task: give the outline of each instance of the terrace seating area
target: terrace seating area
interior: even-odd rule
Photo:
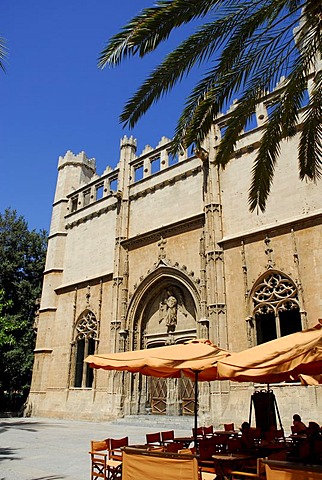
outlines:
[[[234,430],[234,424],[225,424],[221,430],[215,430],[212,425],[204,426],[192,431],[190,436],[182,437],[176,435],[174,430],[146,433],[145,443],[138,445],[130,445],[128,436],[118,439],[112,438],[91,442],[91,480],[139,480],[145,478],[152,480],[158,480],[160,475],[157,465],[168,471],[167,479],[192,480],[211,480],[268,479],[266,472],[272,470],[264,460],[269,460],[283,462],[294,465],[310,461],[317,465],[321,465],[320,470],[322,476],[322,436],[317,435],[314,439],[301,435],[295,435],[285,436],[283,429],[273,429],[262,434],[259,428],[250,428],[247,432],[249,443],[245,443],[243,429]],[[177,468],[185,472],[176,477]],[[160,480],[166,478],[161,473]]]

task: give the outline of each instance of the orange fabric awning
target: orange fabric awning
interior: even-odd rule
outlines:
[[[276,339],[232,355],[220,361],[217,365],[217,376],[218,380],[228,379],[240,382],[247,381],[267,383],[271,383],[292,380],[298,380],[300,374],[312,376],[318,375],[322,373],[322,326],[320,323],[312,328]]]
[[[177,378],[181,376],[181,371],[185,376],[195,379],[195,372],[198,371],[198,380],[203,381],[207,381],[214,380],[217,375],[217,368],[215,362],[228,356],[229,352],[218,347],[208,340],[196,339],[185,343],[148,349],[117,353],[90,355],[85,360],[92,368],[121,371],[138,372],[150,376],[167,378],[172,377]]]

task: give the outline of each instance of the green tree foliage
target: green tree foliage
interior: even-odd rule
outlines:
[[[126,58],[135,55],[142,57],[155,50],[161,42],[166,41],[173,30],[185,24],[202,19],[203,23],[156,67],[127,103],[120,118],[124,124],[133,127],[146,111],[197,65],[206,63],[207,70],[186,101],[185,107],[178,121],[173,143],[173,151],[193,145],[198,150],[219,113],[224,111],[234,98],[239,99],[229,121],[216,156],[217,165],[224,168],[230,160],[239,136],[254,114],[256,106],[261,100],[263,92],[273,91],[282,76],[286,77],[269,113],[269,118],[262,132],[262,140],[253,167],[249,198],[250,211],[258,208],[264,212],[280,150],[280,142],[295,135],[300,110],[306,95],[308,77],[310,76],[311,88],[310,100],[305,112],[298,153],[299,178],[314,181],[321,177],[322,73],[320,68],[315,68],[322,55],[321,31],[322,19],[322,2],[317,0],[263,0],[247,1],[225,0],[158,0],[152,8],[146,8],[111,38],[99,59],[99,66],[116,65]]]
[[[6,209],[4,213],[0,215],[0,345],[0,398],[3,404],[4,392],[10,397],[19,392],[24,400],[29,391],[33,360],[33,351],[35,343],[35,331],[34,327],[35,317],[39,305],[47,244],[47,231],[36,232],[35,230],[29,231],[27,223],[22,216],[17,216],[16,210]]]

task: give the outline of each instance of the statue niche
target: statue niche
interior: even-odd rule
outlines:
[[[179,310],[187,318],[188,313],[185,307],[183,297],[179,289],[175,287],[170,287],[172,288],[167,288],[162,291],[160,300],[159,305],[159,324],[165,324],[168,333],[174,332],[176,328],[178,319],[177,316]]]

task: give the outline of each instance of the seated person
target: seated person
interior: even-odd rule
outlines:
[[[320,426],[316,422],[310,421],[307,429],[307,433],[308,439],[315,440],[319,440],[322,438],[321,435]]]
[[[320,457],[320,448],[317,448],[317,446],[322,440],[322,438],[320,430],[320,426],[315,422],[310,421],[307,430],[307,438],[306,442],[300,445],[300,459],[305,462],[312,464],[319,463]]]
[[[300,415],[296,414],[294,414],[293,417],[293,424],[291,429],[293,434],[297,434],[300,435],[300,434],[304,434],[307,432],[307,428],[305,424],[301,421],[301,419]]]
[[[242,450],[248,451],[254,449],[255,445],[253,436],[251,432],[250,425],[248,422],[243,422],[241,426],[241,436],[240,441],[241,439]]]

